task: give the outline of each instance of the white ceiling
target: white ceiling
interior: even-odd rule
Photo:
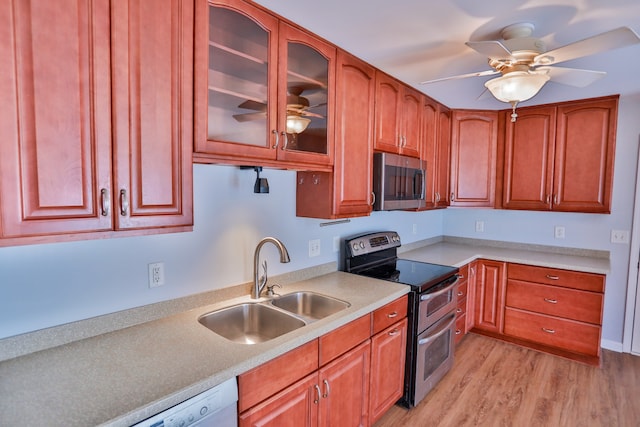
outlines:
[[[490,70],[486,57],[466,46],[465,41],[499,40],[501,29],[513,23],[530,22],[536,26],[533,36],[543,39],[549,50],[626,25],[640,35],[640,0],[452,0],[448,1],[406,0],[255,0],[260,4],[300,25],[452,108],[493,109],[509,108],[508,104],[502,103],[487,95],[477,99],[484,91],[483,83],[493,77],[479,77],[422,85],[418,82],[455,75]],[[548,82],[535,97],[521,105],[533,105],[614,94],[640,95],[640,44],[562,63],[558,66],[603,71],[608,75],[585,88],[579,88]]]

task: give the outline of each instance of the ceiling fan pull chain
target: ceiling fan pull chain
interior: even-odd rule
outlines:
[[[515,123],[518,116],[517,112],[516,114],[517,101],[513,101],[511,102],[512,106],[511,122],[513,122]]]

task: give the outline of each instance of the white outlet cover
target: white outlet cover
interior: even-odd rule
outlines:
[[[320,239],[309,240],[309,257],[315,257],[320,255],[320,248],[321,244],[320,243]]]
[[[148,275],[149,287],[152,288],[164,285],[165,284],[164,263],[162,262],[152,263],[148,264]]]

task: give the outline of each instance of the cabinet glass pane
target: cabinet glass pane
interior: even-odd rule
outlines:
[[[328,145],[327,132],[328,69],[329,65],[328,59],[309,46],[289,41],[288,45],[287,68],[287,126],[288,140],[287,149],[326,154]],[[294,130],[294,126],[300,126],[299,131]]]
[[[268,58],[269,34],[254,21],[241,14],[222,7],[209,7],[208,123],[208,139],[220,141],[241,143],[260,146],[267,144]]]

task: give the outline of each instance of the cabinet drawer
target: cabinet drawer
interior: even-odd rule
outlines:
[[[257,367],[243,374],[238,377],[239,399],[239,412],[242,412],[281,390],[314,371],[318,369],[318,340],[314,340]]]
[[[603,294],[559,287],[531,283],[510,279],[507,283],[506,305],[510,307],[586,322],[600,325],[602,320]]]
[[[456,314],[457,319],[461,316],[465,315],[467,312],[467,298],[462,298],[464,299],[458,299],[457,303]]]
[[[509,264],[507,275],[508,279],[512,279],[553,285],[570,288],[595,292],[604,292],[605,276],[598,274],[572,271],[566,270],[516,264]]]
[[[322,366],[359,344],[370,338],[371,334],[371,315],[368,314],[353,321],[339,328],[324,335],[319,338],[319,364]]]
[[[454,341],[456,345],[462,338],[463,338],[467,331],[466,326],[466,315],[462,315],[458,317],[457,317],[455,325],[455,334]]]
[[[456,290],[458,302],[459,301],[466,298],[468,291],[468,282],[469,281],[465,280],[457,286],[457,292]]]
[[[373,334],[376,334],[398,321],[407,316],[408,302],[408,298],[406,295],[378,309],[373,312]]]
[[[505,308],[504,334],[573,352],[594,356],[598,356],[600,351],[600,340],[601,328],[595,325],[524,311],[511,308]]]

